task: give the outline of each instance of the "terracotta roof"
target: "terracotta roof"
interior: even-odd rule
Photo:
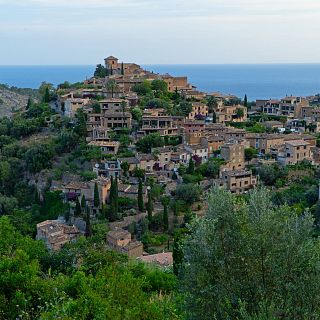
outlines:
[[[111,59],[114,60],[114,59],[118,60],[119,59],[113,56],[110,56],[104,59],[106,60],[110,59],[111,61]]]
[[[291,141],[286,141],[286,144],[296,147],[297,146],[306,146],[310,144],[303,140],[289,140]]]
[[[130,237],[131,239],[131,236],[130,232],[127,231],[123,229],[119,229],[117,230],[109,231],[107,235],[110,237],[114,239],[119,239],[128,238]]]
[[[170,266],[173,264],[173,259],[172,252],[164,252],[166,253],[162,253],[144,256],[137,258],[140,260],[147,263],[154,263],[159,265],[163,267]]]

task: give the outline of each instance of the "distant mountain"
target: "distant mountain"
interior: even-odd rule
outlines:
[[[10,87],[6,85],[0,84],[0,117],[8,116],[11,117],[12,113],[18,110],[25,108],[27,104],[28,98],[31,97],[35,101],[39,100],[38,91],[33,89],[24,88]]]

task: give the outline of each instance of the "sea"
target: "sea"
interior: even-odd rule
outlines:
[[[258,99],[268,99],[272,98],[279,99],[287,95],[291,95],[306,96],[320,93],[320,64],[242,64],[240,65],[143,65],[146,69],[154,72],[163,74],[168,73],[175,76],[188,76],[189,82],[200,90],[207,92],[220,92],[226,94],[233,94],[242,98],[247,94],[249,102]],[[74,82],[82,81],[92,76],[95,68],[93,65],[81,66],[0,66],[0,83],[7,84],[11,86],[30,88],[38,88],[43,81],[57,85],[65,81]]]

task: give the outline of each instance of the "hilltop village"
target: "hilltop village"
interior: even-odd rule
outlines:
[[[257,318],[292,319],[317,319],[301,316],[318,310],[318,251],[317,238],[320,233],[319,169],[320,159],[320,95],[305,97],[285,96],[281,99],[249,101],[248,96],[238,97],[217,92],[205,93],[190,84],[187,77],[153,73],[134,63],[121,62],[111,55],[97,66],[92,77],[78,83],[64,82],[56,87],[45,82],[27,98],[16,88],[2,87],[7,96],[18,94],[25,107],[10,110],[9,116],[0,119],[0,319],[227,319],[249,319],[245,312]]]
[[[208,93],[198,91],[185,76],[174,77],[168,74],[161,75],[145,70],[136,64],[119,62],[116,57],[111,56],[105,59],[105,64],[97,66],[93,77],[75,85],[67,83],[59,85],[50,103],[51,109],[72,122],[82,121],[86,152],[91,154],[79,169],[86,171],[86,176],[61,172],[62,180],[52,180],[50,190],[62,192],[63,200],[70,208],[65,222],[48,220],[37,224],[37,238],[45,241],[49,249],[58,250],[65,244],[86,233],[87,215],[93,221],[102,217],[109,221],[109,231],[106,235],[109,246],[115,250],[135,258],[143,259],[152,253],[160,264],[173,264],[170,246],[170,232],[183,225],[193,215],[202,216],[206,210],[206,191],[213,187],[224,188],[234,194],[245,194],[259,183],[260,173],[269,185],[275,184],[285,188],[287,175],[292,180],[308,177],[312,168],[320,164],[320,150],[317,146],[317,134],[320,130],[320,110],[317,106],[320,101],[320,96],[304,97],[287,96],[280,100],[258,100],[252,103],[232,95],[225,95],[218,92]]]

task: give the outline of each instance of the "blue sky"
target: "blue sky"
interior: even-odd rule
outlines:
[[[77,64],[95,64],[103,61],[104,56],[112,54],[126,61],[133,61],[142,64],[169,63],[291,63],[320,62],[320,45],[318,39],[320,32],[320,0],[312,0],[166,0],[0,0],[0,65]]]

